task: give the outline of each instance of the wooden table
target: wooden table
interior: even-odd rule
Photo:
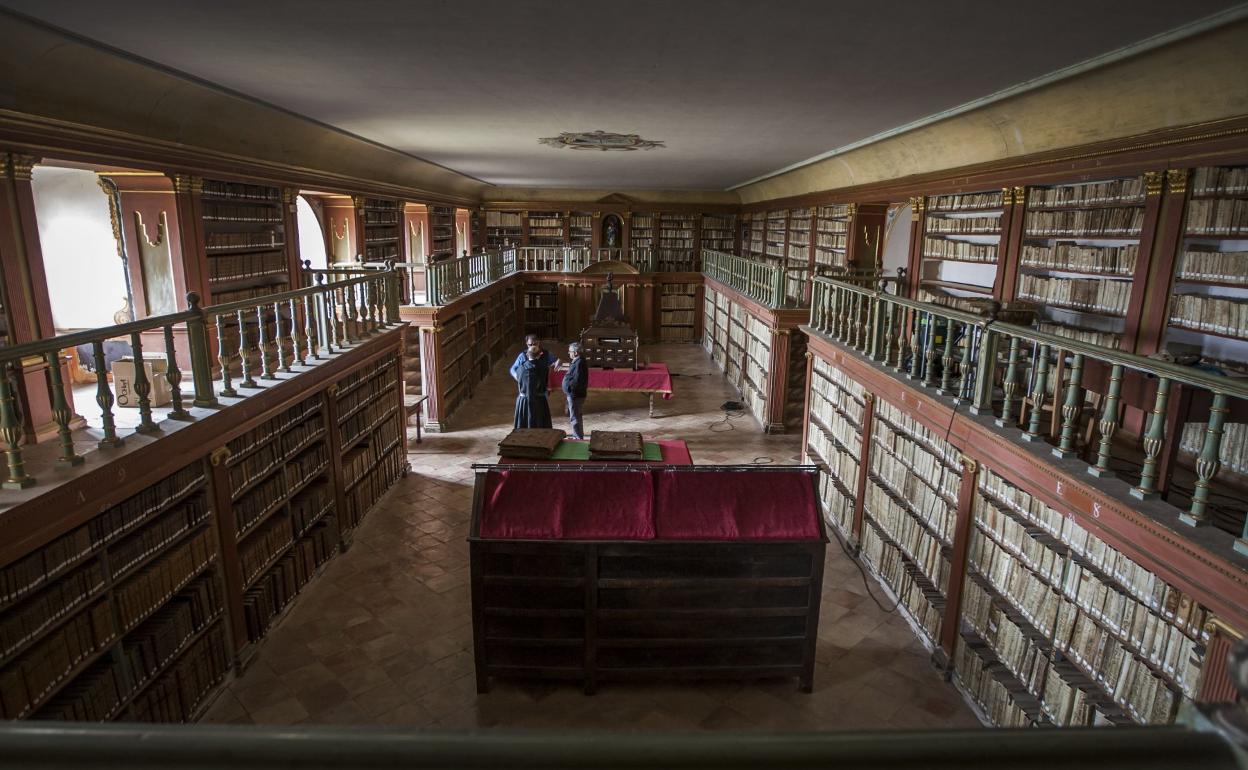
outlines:
[[[660,363],[651,363],[637,370],[589,368],[588,391],[639,392],[648,395],[649,417],[654,418],[654,395],[659,395],[665,400],[670,400],[673,395],[671,375],[666,364]],[[549,375],[549,390],[561,392],[561,385],[567,370],[552,370]]]

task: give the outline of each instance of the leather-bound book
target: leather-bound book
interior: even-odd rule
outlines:
[[[596,430],[591,433],[589,445],[590,460],[631,460],[640,461],[644,460],[643,451],[643,442],[641,432],[600,431]]]
[[[559,429],[543,429],[527,428],[514,430],[499,443],[499,455],[505,457],[531,459],[549,459],[558,446],[566,436],[566,431]]]

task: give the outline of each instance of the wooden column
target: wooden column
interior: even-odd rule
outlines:
[[[908,276],[905,285],[898,287],[902,296],[916,297],[921,273],[924,233],[924,214],[925,200],[923,196],[918,196],[910,198],[912,222],[911,227],[909,257],[907,267]]]
[[[435,323],[433,326],[421,326],[419,330],[420,338],[420,359],[422,371],[422,389],[429,399],[425,402],[426,419],[425,431],[431,433],[441,433],[444,429],[444,416],[441,409],[442,401],[441,355],[439,334],[443,328]]]
[[[39,158],[20,154],[0,154],[0,271],[9,331],[9,344],[16,345],[48,338],[55,336],[50,297],[40,243],[31,181],[33,168]],[[22,413],[23,442],[34,443],[55,436],[58,430],[53,417],[46,361],[42,356],[23,359],[20,369],[15,370],[15,383]],[[63,366],[61,378],[67,403],[72,405],[71,379]],[[83,424],[82,418],[75,416],[71,422],[71,430]]]
[[[787,401],[789,357],[791,329],[772,328],[770,336],[770,362],[767,387],[766,418],[763,428],[765,433],[776,434],[785,432],[785,408]]]
[[[951,663],[958,633],[963,586],[966,578],[971,531],[973,527],[973,506],[980,463],[963,454],[960,459],[962,467],[961,483],[958,491],[957,508],[952,537],[952,552],[950,556],[950,574],[946,597],[945,613],[942,621],[937,656],[943,654],[942,666],[948,667]]]
[[[1143,224],[1140,237],[1137,263],[1125,320],[1123,338],[1123,349],[1129,352],[1138,352],[1139,338],[1148,321],[1144,318],[1146,291],[1154,272],[1152,266],[1155,259],[1159,265],[1168,262],[1173,269],[1173,255],[1168,260],[1160,252],[1163,245],[1155,239],[1159,229],[1159,218],[1162,213],[1162,194],[1164,190],[1164,174],[1160,171],[1149,171],[1144,174],[1146,193]],[[1159,309],[1154,306],[1157,324],[1162,330],[1162,335],[1152,335],[1159,346],[1164,335],[1166,311],[1168,304],[1168,298]],[[1182,197],[1180,193],[1178,206],[1170,207],[1180,209],[1175,215],[1181,225],[1182,213]],[[1167,295],[1169,290],[1168,276],[1165,282]],[[1178,240],[1173,243],[1177,249]]]
[[[1140,264],[1146,264],[1143,297],[1134,349],[1140,356],[1159,352],[1163,347],[1169,319],[1169,301],[1180,248],[1182,244],[1187,198],[1187,182],[1190,169],[1171,169],[1166,172],[1166,186],[1160,201],[1158,218],[1150,252],[1146,258],[1142,240],[1136,275],[1140,275]]]
[[[253,658],[242,654],[249,644],[246,622],[243,605],[243,578],[237,544],[237,527],[234,519],[228,470],[226,464],[231,456],[230,450],[224,445],[212,451],[209,456],[208,491],[213,500],[213,516],[216,529],[222,576],[226,587],[224,601],[233,643],[232,649],[237,667],[240,671]]]
[[[865,500],[873,441],[873,430],[875,407],[875,394],[868,392],[864,394],[864,406],[857,479],[853,512],[851,523],[851,533],[855,549],[858,549],[861,542],[865,511]]]
[[[1001,220],[1001,233],[998,245],[998,264],[993,294],[1003,303],[1014,302],[1017,293],[1018,275],[1020,267],[1022,243],[1025,231],[1026,187],[1006,187],[1002,189],[1003,209]]]
[[[201,198],[203,183],[202,178],[183,174],[170,175],[174,195],[173,218],[177,223],[176,232],[169,233],[171,238],[176,236],[178,240],[177,247],[179,253],[185,291],[199,294],[205,305],[211,302],[207,263],[206,242],[202,218],[203,210]]]

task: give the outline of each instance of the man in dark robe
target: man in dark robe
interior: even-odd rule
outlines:
[[[536,345],[532,345],[527,350],[519,367],[517,379],[518,391],[513,428],[552,428],[552,420],[547,396],[548,392],[549,364],[545,355]]]

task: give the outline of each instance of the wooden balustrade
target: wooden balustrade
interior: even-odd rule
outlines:
[[[1178,519],[1191,526],[1208,525],[1210,487],[1222,465],[1222,436],[1229,416],[1242,423],[1248,416],[1248,382],[1086,343],[948,307],[906,299],[872,287],[821,277],[814,279],[810,324],[811,328],[957,403],[967,403],[973,414],[994,416],[997,426],[1020,430],[1019,439],[1036,442],[1053,441],[1052,454],[1063,459],[1078,457],[1081,422],[1086,416],[1100,439],[1086,441],[1087,472],[1096,477],[1124,476],[1136,498],[1147,499],[1165,493],[1185,421],[1208,424],[1194,468],[1196,479],[1189,503]],[[1110,467],[1115,454],[1114,437],[1123,420],[1128,402],[1143,413],[1140,447],[1143,456],[1138,473]],[[752,280],[752,267],[738,265],[725,255],[713,255],[716,270],[728,270],[731,281]],[[1248,555],[1248,523],[1234,547]]]
[[[76,452],[71,425],[76,418],[61,374],[62,351],[89,346],[96,382],[96,399],[101,413],[97,446],[104,451],[124,445],[124,438],[118,434],[114,410],[117,399],[109,380],[103,342],[118,338],[129,340],[135,361],[133,387],[140,421],[135,433],[154,434],[162,431],[154,416],[152,396],[155,383],[149,379],[143,357],[143,332],[156,331],[163,333],[165,371],[157,375],[167,383],[170,397],[169,418],[179,420],[194,419],[183,403],[182,376],[174,344],[175,334],[186,330],[194,408],[218,406],[218,397],[238,398],[266,387],[261,383],[292,377],[321,359],[400,322],[399,309],[402,276],[398,270],[369,269],[351,278],[339,274],[327,281],[328,271],[314,272],[315,284],[302,289],[202,308],[197,294],[189,294],[189,310],[119,325],[73,333],[0,350],[0,446],[5,454],[4,489],[22,489],[36,484],[25,468],[21,410],[11,378],[24,359],[37,356],[49,362],[48,394],[57,428],[58,464],[80,465],[84,458]],[[220,377],[220,391],[214,390],[213,371]],[[209,341],[209,328],[216,335],[215,346]]]

